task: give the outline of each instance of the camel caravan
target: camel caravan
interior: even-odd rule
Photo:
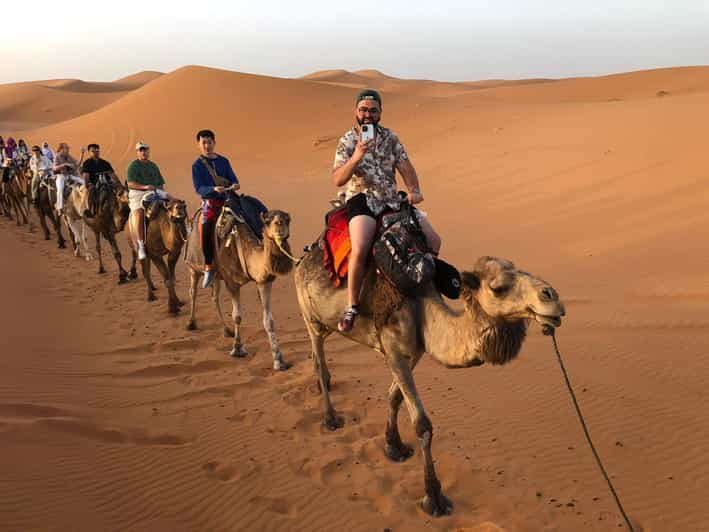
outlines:
[[[294,271],[297,300],[311,343],[312,364],[324,407],[323,425],[334,432],[345,424],[330,400],[331,377],[325,352],[325,340],[334,332],[382,354],[393,378],[388,392],[389,408],[384,430],[384,454],[395,463],[411,459],[414,450],[402,441],[398,427],[398,413],[403,402],[419,440],[423,461],[424,495],[420,507],[433,517],[450,514],[454,505],[442,492],[432,452],[433,427],[415,384],[413,371],[425,353],[449,369],[507,364],[518,356],[531,322],[550,328],[560,327],[565,310],[555,289],[542,279],[521,270],[508,260],[487,256],[479,257],[468,270],[461,271],[439,258],[442,241],[423,212],[415,207],[424,200],[415,168],[396,133],[381,126],[382,96],[367,88],[356,96],[353,127],[340,138],[330,179],[341,190],[327,212],[323,231],[300,259],[293,256],[289,243],[291,216],[283,210],[269,210],[257,198],[239,193],[240,184],[228,159],[215,153],[216,137],[209,129],[195,134],[200,155],[192,165],[193,186],[201,201],[199,209],[190,216],[185,201],[170,196],[158,166],[150,158],[150,146],[142,141],[136,144],[136,159],[129,164],[123,184],[95,144],[89,145],[90,156],[85,163],[83,148],[79,162],[70,155],[68,145],[60,144],[57,152],[34,145],[32,159],[23,165],[4,149],[13,176],[3,177],[2,212],[23,224],[23,199],[33,203],[46,238],[50,239],[47,217],[56,233],[58,245],[63,248],[62,223],[68,228],[75,255],[92,259],[87,240],[88,230],[94,233],[100,273],[106,273],[101,257],[101,237],[111,245],[121,284],[137,278],[136,263],[140,260],[149,302],[155,299],[151,265],[159,270],[168,292],[168,311],[176,316],[183,305],[176,292],[176,265],[182,259],[188,267],[190,308],[187,330],[197,330],[197,290],[209,289],[225,335],[234,338],[229,355],[238,359],[249,355],[242,336],[241,288],[253,281],[262,306],[262,323],[271,347],[273,370],[284,371],[293,366],[282,353],[275,330],[272,302],[273,282]],[[132,254],[132,264],[126,272],[115,236],[125,231]],[[231,321],[226,320],[219,301],[223,285],[232,300]],[[397,171],[406,191],[397,190]]]

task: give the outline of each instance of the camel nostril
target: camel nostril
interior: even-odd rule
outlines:
[[[553,289],[549,287],[544,287],[540,292],[540,299],[545,302],[550,302],[558,300],[558,297],[556,293]]]

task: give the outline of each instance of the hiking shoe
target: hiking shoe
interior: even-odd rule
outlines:
[[[146,254],[144,242],[140,241],[138,243],[138,259],[142,261],[143,260],[147,258],[147,254]]]
[[[338,324],[338,330],[341,332],[350,332],[354,325],[355,319],[359,312],[356,306],[351,306],[345,310]]]
[[[202,287],[206,289],[210,287],[213,281],[214,277],[214,271],[212,270],[207,270],[205,273],[204,279],[203,280]]]

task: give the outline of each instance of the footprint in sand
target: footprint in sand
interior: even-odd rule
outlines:
[[[211,461],[203,464],[202,468],[208,478],[225,482],[228,481],[233,480],[237,472],[233,466],[225,465],[217,461]]]
[[[212,460],[202,465],[202,469],[208,478],[225,482],[237,480],[244,478],[260,470],[260,468],[257,464],[253,463],[248,464],[244,467],[237,468],[234,465],[224,464],[216,460]]]

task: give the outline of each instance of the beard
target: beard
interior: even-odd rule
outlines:
[[[373,124],[371,125],[377,126],[380,120],[379,116],[375,119],[371,119],[370,117],[369,121],[366,121],[357,117],[356,120],[357,122],[360,126],[366,123],[369,124]]]

